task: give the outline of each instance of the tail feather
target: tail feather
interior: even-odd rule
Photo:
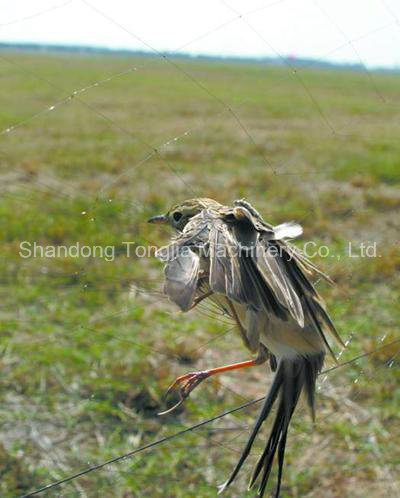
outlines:
[[[284,422],[284,416],[282,408],[283,408],[283,404],[281,403],[266,447],[258,461],[248,487],[250,489],[253,487],[259,476],[261,471],[263,471],[261,482],[259,486],[259,493],[263,492],[268,482],[269,476],[271,471],[274,458],[279,441],[280,434],[281,434]]]
[[[307,299],[304,299],[303,302],[310,315],[312,321],[321,338],[323,341],[326,348],[329,352],[332,358],[336,364],[339,363],[326,337],[322,326],[318,316],[315,310],[311,301]]]
[[[276,496],[279,496],[282,479],[283,471],[283,466],[285,453],[286,443],[287,439],[288,429],[286,429],[281,438],[281,439],[278,451],[278,472],[277,483]]]
[[[278,457],[278,473],[277,486],[275,492],[275,496],[279,497],[282,476],[285,451],[288,428],[304,384],[306,379],[303,373],[304,366],[307,358],[295,361],[284,361],[282,367],[284,370],[284,380],[281,393],[279,406],[274,425],[271,432],[270,440],[273,439],[274,443],[270,449],[267,447],[259,462],[262,465],[257,465],[251,481],[254,485],[263,466],[265,468],[258,491],[262,497],[266,488],[277,448],[279,442]]]
[[[269,479],[276,453],[278,462],[277,483],[274,496],[279,498],[282,478],[286,443],[289,425],[303,388],[312,411],[314,415],[314,395],[316,378],[322,367],[324,356],[324,352],[294,359],[282,359],[279,363],[275,377],[269,393],[245,448],[234,470],[229,478],[220,488],[220,493],[232,483],[249,454],[255,439],[263,423],[267,418],[279,394],[279,405],[267,444],[257,463],[249,484],[250,490],[261,476],[258,492],[260,496],[264,495]]]
[[[228,480],[223,484],[219,486],[219,493],[222,493],[226,487],[227,487],[232,483],[250,452],[255,439],[260,428],[268,416],[279,393],[283,380],[283,369],[279,367],[276,373],[270,390],[266,398],[253,430],[237,464]]]
[[[305,369],[304,367],[304,388],[308,404],[310,408],[311,412],[312,420],[315,421],[315,387],[316,379],[322,367],[322,362],[323,360],[319,363],[311,361],[308,359],[304,360],[309,363]]]

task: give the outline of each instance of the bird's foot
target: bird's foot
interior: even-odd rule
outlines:
[[[180,399],[174,406],[167,410],[159,413],[158,415],[164,415],[170,413],[180,406],[189,395],[200,383],[212,374],[207,370],[205,371],[191,372],[187,374],[181,376],[176,379],[169,387],[164,397],[166,397],[173,391],[179,388],[178,392]]]

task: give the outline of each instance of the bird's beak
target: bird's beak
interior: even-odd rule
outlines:
[[[153,217],[148,220],[148,223],[159,224],[166,224],[168,221],[168,217],[165,215],[158,215]]]

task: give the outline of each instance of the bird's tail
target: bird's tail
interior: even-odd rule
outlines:
[[[282,476],[286,442],[289,424],[303,388],[314,419],[314,399],[316,378],[322,367],[325,353],[318,353],[289,359],[281,359],[271,387],[250,437],[234,470],[229,478],[223,485],[219,486],[219,494],[232,483],[249,454],[255,439],[262,425],[269,415],[274,404],[279,394],[279,405],[269,438],[264,451],[258,461],[249,484],[249,489],[253,487],[256,482],[260,477],[258,495],[263,496],[268,482],[275,455],[277,451],[278,465],[277,485],[274,496],[279,498]]]

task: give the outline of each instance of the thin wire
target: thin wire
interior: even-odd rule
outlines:
[[[353,362],[359,359],[375,352],[375,351],[371,353],[369,353],[363,354],[356,358],[326,371],[322,373],[326,373]],[[186,432],[189,430],[193,430],[201,425],[205,425],[202,422],[200,425],[194,426],[191,428],[186,429],[185,431],[180,431],[182,432]],[[147,448],[152,446],[150,445],[146,445],[142,450],[138,449],[134,451],[141,451],[142,451]],[[254,400],[251,402],[248,404],[252,404],[262,400],[263,398],[258,399],[260,400]],[[385,347],[393,343],[390,343],[383,346],[377,350],[376,351]],[[165,442],[169,438],[164,438],[164,440],[159,440],[162,441],[158,444],[161,444],[161,442]],[[221,417],[226,415],[230,413],[232,413],[232,411],[228,412],[225,412],[227,413],[221,415]],[[227,108],[228,111],[231,112],[231,108]],[[104,464],[105,465],[113,461],[109,461]],[[246,406],[244,404],[243,406],[238,408],[239,409]],[[214,419],[210,419],[210,421],[215,420],[215,417]],[[67,481],[63,480],[65,481],[61,481],[61,483]],[[243,131],[246,131],[245,127]],[[44,491],[47,488],[43,488]],[[31,495],[25,495],[28,496],[33,496]],[[126,457],[125,455],[124,457],[120,457],[122,458]],[[130,453],[134,454],[134,452]],[[239,123],[240,125],[240,120]],[[398,341],[393,341],[396,342]],[[156,443],[155,441],[154,444]]]
[[[242,129],[254,145],[258,145],[239,117],[231,107],[217,95],[210,91],[209,89],[182,67],[163,53],[124,26],[104,12],[96,7],[86,0],[81,0],[84,4],[104,18],[140,42],[163,59],[170,65],[185,76],[188,79],[197,87],[204,92],[211,98],[225,108],[226,108]],[[274,174],[275,171],[270,160],[262,153],[263,160]]]
[[[253,145],[257,147],[256,142],[235,111],[219,97],[208,89],[208,88],[195,78],[183,68],[153,46],[134,33],[86,0],[81,0],[85,5],[134,38],[165,60],[169,64],[184,75],[195,85],[217,102],[226,108],[246,135]],[[248,21],[244,19],[244,15],[225,4],[238,15],[237,19],[242,19],[267,45],[271,47],[274,51],[292,71],[318,110],[321,116],[331,130],[333,134],[338,134],[325,115],[321,107],[307,87],[295,68],[278,52],[272,47],[269,43]],[[273,166],[272,162],[267,158],[263,152],[260,152],[262,159],[274,174],[281,174]],[[317,172],[313,170],[308,174],[314,174]],[[352,41],[350,39],[347,44]],[[292,174],[290,173],[282,173],[285,174]],[[299,174],[297,172],[293,174]]]
[[[388,347],[398,343],[400,342],[400,339],[398,339],[387,343],[371,352],[367,352],[359,355],[352,359],[335,366],[324,371],[319,375],[322,375],[327,374],[337,369],[351,364],[363,358],[380,351]]]
[[[254,405],[265,399],[265,396],[252,400],[232,409],[193,425],[180,431],[142,446],[134,450],[104,462],[87,468],[83,470],[58,481],[49,484],[22,496],[19,498],[29,498],[73,480],[110,465],[129,458],[141,452],[155,447],[170,441],[215,421]],[[385,344],[371,352],[360,355],[348,361],[335,366],[320,373],[320,375],[324,375],[335,370],[356,362],[365,357],[376,353],[388,347],[400,342],[400,339]]]
[[[96,114],[130,138],[143,144],[152,150],[151,152],[136,165],[136,167],[145,162],[156,154],[158,157],[183,184],[188,187],[187,183],[176,171],[154,146],[145,140],[134,135],[128,130],[88,103],[77,96],[74,93],[59,101],[54,105],[50,106],[47,110],[51,111],[66,101],[71,100],[74,98],[81,104]],[[65,92],[65,89],[43,77],[27,69],[14,61],[12,61],[0,54],[0,58],[8,63],[16,66],[26,73],[33,76],[37,79],[43,81],[47,84],[56,89]],[[4,133],[9,133],[14,128],[10,127],[0,133],[0,135]],[[34,116],[36,116],[46,113],[42,110]],[[195,196],[197,195],[191,186],[190,189]]]
[[[400,27],[400,20],[399,18],[393,9],[389,6],[385,0],[380,0],[383,5],[387,11],[395,20],[397,25]]]
[[[249,29],[255,33],[257,37],[263,41],[282,61],[291,71],[302,87],[318,111],[321,117],[330,130],[335,134],[336,130],[330,122],[323,111],[320,105],[308,88],[298,71],[280,52],[276,50],[266,38],[237,10],[231,6],[224,0],[220,0],[227,8],[241,16],[242,22],[247,25]]]
[[[120,77],[135,71],[139,68],[143,69],[150,65],[152,60],[144,64],[135,66],[121,72],[116,73],[94,83],[76,90],[63,100],[59,101],[37,113],[32,115],[28,118],[6,128],[0,131],[0,136],[8,133],[45,113],[49,112],[63,103],[70,101],[74,96],[87,91],[110,81],[115,78]],[[309,63],[303,67],[310,68],[318,64],[319,59],[326,57],[345,47],[365,38],[377,32],[388,28],[395,25],[400,25],[400,22],[392,11],[395,21],[391,22],[368,31],[363,34],[344,43],[318,56],[316,60]],[[247,12],[219,25],[211,30],[188,42],[175,49],[176,52],[190,45],[199,39],[204,38],[230,24],[246,16],[288,0],[280,0],[266,6]],[[277,85],[286,78],[286,76],[278,81]]]
[[[70,96],[64,99],[64,103],[71,99],[71,96],[77,95],[108,82],[115,78],[121,77],[132,72],[137,71],[138,68],[143,69],[149,66],[152,62],[151,60],[141,65],[136,65],[118,73],[113,74],[110,76],[89,85],[73,91]],[[211,29],[199,36],[177,47],[174,52],[178,52],[199,40],[205,38],[237,20],[242,16],[237,16]],[[250,15],[287,1],[289,0],[279,0],[246,12],[245,15]],[[7,133],[40,115],[42,112],[33,115],[29,118],[5,129],[0,132],[0,135]],[[52,106],[44,108],[43,112],[48,112],[54,106]],[[60,104],[55,103],[55,107]]]
[[[61,4],[51,7],[28,16],[16,19],[13,20],[8,22],[2,23],[0,23],[0,27],[3,27],[15,24],[29,20],[44,15],[48,13],[59,9],[67,5],[72,3],[73,0],[69,0]]]
[[[345,39],[349,44],[362,66],[371,85],[377,95],[381,100],[381,101],[386,103],[386,99],[380,92],[377,86],[376,82],[371,73],[362,59],[360,54],[358,50],[354,44],[348,36],[343,30],[330,15],[320,4],[317,0],[314,0],[314,4],[331,23],[336,29]]]
[[[196,86],[221,105],[227,109],[254,146],[258,145],[249,131],[241,120],[238,115],[229,104],[225,103],[220,97],[212,92],[204,85],[173,60],[127,28],[104,12],[96,7],[86,0],[81,0],[85,5],[113,24],[115,25],[151,50],[180,72]],[[328,127],[334,135],[340,135],[332,125],[326,116],[318,102],[312,94],[298,73],[297,69],[293,67],[289,61],[282,56],[279,52],[275,50],[265,38],[243,17],[248,14],[242,14],[237,11],[224,2],[227,7],[239,15],[236,19],[241,19],[262,39],[291,70],[315,106]],[[265,163],[274,174],[281,174],[275,170],[271,161],[267,158],[263,152],[259,152]],[[315,174],[315,171],[310,171],[309,174]],[[352,43],[350,39],[345,45]]]
[[[70,481],[83,476],[89,473],[131,457],[145,450],[158,446],[185,434],[186,434],[219,419],[253,405],[261,401],[264,397],[251,401],[213,417],[178,432],[142,446],[134,450],[123,455],[119,456],[97,465],[85,469],[75,474],[48,485],[24,495],[20,498],[28,498],[53,488]]]
[[[60,105],[69,101],[76,95],[95,87],[112,79],[136,70],[138,66],[136,66],[124,71],[110,76],[73,92],[69,96],[42,110],[32,116],[1,131],[0,135],[8,133],[37,117],[53,110]],[[144,163],[156,154],[156,150],[168,145],[172,142],[185,136],[193,129],[189,129],[189,132],[187,131],[180,135],[169,140],[160,146],[156,147],[152,152],[140,160],[137,164],[132,167],[128,168],[109,183],[101,188],[100,193],[104,192],[104,189],[115,183],[120,178],[130,173],[135,168]],[[379,27],[369,31],[327,52],[320,56],[323,58],[348,45],[350,45],[354,42],[364,38],[378,31],[399,23],[395,17],[396,21]],[[242,18],[245,15],[251,14],[260,10],[267,8],[281,2],[275,2],[275,3],[250,11],[233,19],[229,22]],[[223,23],[223,24],[207,32],[206,34],[202,35],[204,37],[226,25],[228,23]],[[315,170],[309,170],[300,173],[305,174],[323,174]],[[286,172],[279,172],[280,175],[290,175],[299,174],[299,172],[294,173]],[[279,164],[279,168],[288,165],[292,160]],[[311,67],[319,61],[317,59],[315,62],[307,65],[307,67]],[[178,50],[191,44],[193,41],[181,46]],[[221,114],[228,111],[231,112],[229,105]],[[143,68],[150,64],[150,62],[141,66]],[[254,145],[255,143],[250,135],[249,136]],[[187,183],[181,178],[183,182],[187,187]],[[279,84],[286,77],[279,80]],[[201,126],[197,126],[194,130]],[[267,157],[263,159],[267,161]],[[272,170],[276,173],[276,170]]]

